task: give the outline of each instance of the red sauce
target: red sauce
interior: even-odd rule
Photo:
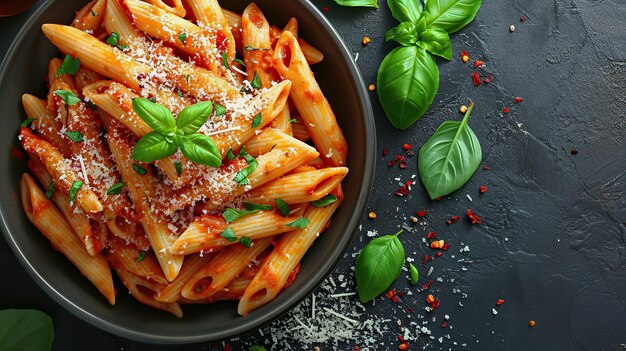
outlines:
[[[219,52],[222,52],[227,51],[228,46],[226,35],[220,30],[218,30],[216,34],[216,46]]]

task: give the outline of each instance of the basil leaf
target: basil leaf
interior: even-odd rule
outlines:
[[[420,0],[388,0],[387,3],[391,11],[393,17],[400,22],[417,22],[423,10],[423,7]]]
[[[50,316],[40,311],[34,310],[26,310],[8,309],[0,311],[0,350],[38,351],[51,349],[55,334],[54,333],[53,322]]]
[[[232,160],[236,158],[233,152],[232,147],[228,150],[228,151],[226,156],[228,160]]]
[[[259,75],[258,75],[257,71],[255,71],[253,79],[251,82],[251,86],[255,89],[257,89],[257,90],[261,88],[261,84]]]
[[[418,40],[418,36],[417,29],[416,25],[410,22],[402,22],[396,27],[391,29],[385,33],[385,41],[394,40],[404,46],[410,46],[414,45]]]
[[[335,0],[336,3],[342,6],[355,7],[369,7],[378,8],[378,0]]]
[[[251,126],[253,129],[258,127],[261,124],[262,120],[262,115],[260,112],[259,114],[255,116],[252,122]]]
[[[244,61],[238,58],[236,58],[232,61],[235,62],[241,65],[244,69],[248,67],[247,66]]]
[[[109,37],[105,40],[107,44],[111,45],[112,46],[117,46],[120,38],[118,33],[114,32],[112,32]]]
[[[136,260],[137,264],[138,263],[142,262],[145,258],[146,257],[146,253],[145,251],[141,251],[138,256]]]
[[[429,28],[440,29],[444,30],[448,33],[453,33],[463,28],[474,19],[481,5],[482,0],[427,0],[425,3],[425,9],[426,23]]]
[[[236,210],[231,208],[227,208],[223,213],[222,215],[226,222],[229,223],[256,212],[258,212],[261,210]]]
[[[185,134],[189,134],[196,133],[207,121],[213,110],[213,104],[209,100],[185,107],[178,115],[175,126]]]
[[[292,222],[285,225],[287,226],[294,227],[302,229],[305,229],[310,223],[311,222],[307,219],[308,218],[302,217]]]
[[[117,195],[121,193],[122,189],[125,185],[123,182],[119,182],[108,189],[107,194],[108,195]]]
[[[65,90],[57,90],[52,92],[54,93],[52,94],[59,96],[67,106],[71,106],[76,104],[80,102],[81,100],[73,93],[69,91]]]
[[[187,34],[183,32],[184,33],[181,33],[178,37],[180,41],[184,44],[186,44]]]
[[[32,122],[37,120],[37,118],[29,118],[25,120],[24,120],[21,125],[22,128],[27,128]]]
[[[420,34],[419,39],[417,45],[431,53],[431,54],[439,56],[448,60],[452,60],[452,51],[451,42],[449,36],[447,32],[441,29],[432,28],[428,28]]]
[[[398,277],[401,274],[405,259],[405,250],[397,236],[404,231],[401,230],[394,235],[380,237],[373,240],[364,247],[359,254],[356,261],[356,268],[355,272],[358,292],[360,301],[364,303],[369,301],[385,291]]]
[[[229,227],[228,227],[219,235],[226,239],[230,242],[236,242],[237,240],[237,238],[233,230]]]
[[[222,160],[221,155],[216,146],[211,138],[203,134],[190,134],[192,135],[187,135],[181,138],[182,141],[181,148],[182,153],[190,160],[196,163],[214,167],[220,167],[222,164]]]
[[[142,119],[147,124],[156,132],[165,136],[173,137],[175,133],[174,132],[176,128],[176,121],[170,111],[165,107],[161,105],[144,98],[134,98],[132,102],[133,109]]]
[[[248,202],[244,202],[244,208],[249,211],[260,211],[265,210],[263,211],[268,211],[273,209],[273,207],[269,205],[252,203]]]
[[[80,59],[78,58],[73,59],[71,55],[66,55],[62,63],[61,67],[57,70],[56,75],[57,77],[63,74],[67,74],[72,75],[76,74],[80,67]]]
[[[175,168],[177,172],[178,175],[181,175],[182,173],[182,166],[181,162],[176,162],[175,164]]]
[[[240,244],[247,248],[249,248],[251,247],[253,242],[252,239],[249,238],[244,236],[239,239]]]
[[[380,101],[389,120],[394,127],[401,129],[405,129],[409,127],[419,119],[433,102],[439,86],[439,72],[433,57],[423,49],[415,46],[407,47],[403,46],[395,49],[389,53],[383,61],[378,71],[377,86]]]
[[[230,66],[228,62],[227,52],[222,52],[221,57],[222,55],[222,60],[224,67],[228,70],[230,70]]]
[[[226,114],[226,108],[223,106],[217,103],[214,104],[215,116],[218,117],[222,116]]]
[[[289,121],[290,124],[297,123],[298,123],[298,120],[295,118],[291,119]]]
[[[73,202],[75,199],[78,192],[81,188],[83,186],[83,182],[78,180],[74,181],[69,191],[69,194],[70,202]]]
[[[290,215],[291,211],[291,210],[287,203],[281,199],[280,198],[276,198],[278,199],[275,199],[276,207],[279,211],[284,217],[288,217]]]
[[[449,194],[462,187],[471,177],[477,169],[482,159],[482,152],[480,144],[475,134],[468,125],[468,120],[474,105],[471,103],[462,121],[445,121],[419,151],[418,166],[420,178],[431,199],[435,199]]]
[[[145,175],[147,173],[147,169],[143,167],[136,164],[132,164],[132,166],[135,172],[140,175]]]
[[[51,181],[45,194],[45,195],[47,199],[51,199],[51,198],[54,193],[55,189],[55,185],[54,181]]]
[[[84,141],[84,138],[81,132],[77,131],[65,131],[65,133],[64,134],[74,142],[80,142]]]
[[[312,206],[320,208],[331,204],[337,201],[337,197],[332,194],[329,194],[318,200],[311,203]]]
[[[261,346],[257,345],[254,345],[249,348],[249,351],[267,351],[267,349]]]
[[[239,171],[236,175],[234,179],[239,185],[248,185],[250,181],[246,178],[255,171],[258,166],[258,161],[251,156],[246,154],[244,157],[246,158],[246,162],[247,162],[249,166]],[[242,149],[243,152],[245,152],[245,149]]]
[[[166,137],[156,132],[151,132],[140,139],[135,146],[131,155],[131,159],[138,161],[147,163],[171,156],[179,149],[173,142],[169,142]]]
[[[412,285],[416,285],[419,279],[419,273],[416,267],[411,263],[409,263],[409,268],[410,280]]]

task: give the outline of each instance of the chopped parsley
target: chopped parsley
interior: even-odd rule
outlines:
[[[295,221],[285,225],[287,226],[294,227],[302,229],[305,229],[310,223],[310,222],[307,218],[303,217],[301,217]]]
[[[324,207],[333,203],[337,201],[337,197],[331,194],[329,194],[318,200],[311,203],[312,206],[320,208],[320,207]]]
[[[276,206],[278,210],[284,217],[288,217],[290,215],[291,211],[291,210],[287,203],[281,199],[280,198],[276,198],[275,200]]]
[[[241,237],[239,240],[240,244],[247,248],[250,248],[252,246],[253,242],[249,237]]]

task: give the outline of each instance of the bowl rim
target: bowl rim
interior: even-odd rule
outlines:
[[[206,342],[229,338],[244,334],[267,325],[290,311],[305,298],[315,291],[333,271],[354,238],[369,201],[375,174],[375,158],[377,147],[376,142],[366,142],[365,151],[363,181],[352,215],[346,226],[345,235],[341,236],[334,250],[328,255],[315,275],[317,279],[312,279],[304,283],[301,289],[294,292],[287,297],[285,303],[276,307],[268,313],[253,320],[247,320],[242,316],[242,323],[235,328],[191,336],[166,336],[126,329],[89,312],[67,298],[53,287],[30,262],[19,246],[7,224],[4,206],[0,206],[0,229],[14,254],[30,276],[42,290],[63,308],[80,319],[101,330],[120,337],[151,344],[184,344]],[[371,102],[362,76],[347,46],[337,31],[317,7],[308,0],[296,0],[317,20],[339,48],[338,52],[347,64],[349,72],[357,87],[356,92],[363,109],[365,141],[376,140],[375,120]],[[26,36],[30,34],[29,28],[33,27],[36,21],[59,0],[46,0],[28,18],[15,36],[0,65],[0,83],[4,81],[8,68],[8,63],[14,60]]]

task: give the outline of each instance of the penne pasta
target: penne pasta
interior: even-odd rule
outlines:
[[[173,281],[168,284],[153,297],[158,301],[165,302],[174,302],[182,300],[181,293],[184,287],[191,278],[203,267],[210,262],[213,257],[211,254],[203,255],[193,255],[187,258],[184,263],[179,275]]]

